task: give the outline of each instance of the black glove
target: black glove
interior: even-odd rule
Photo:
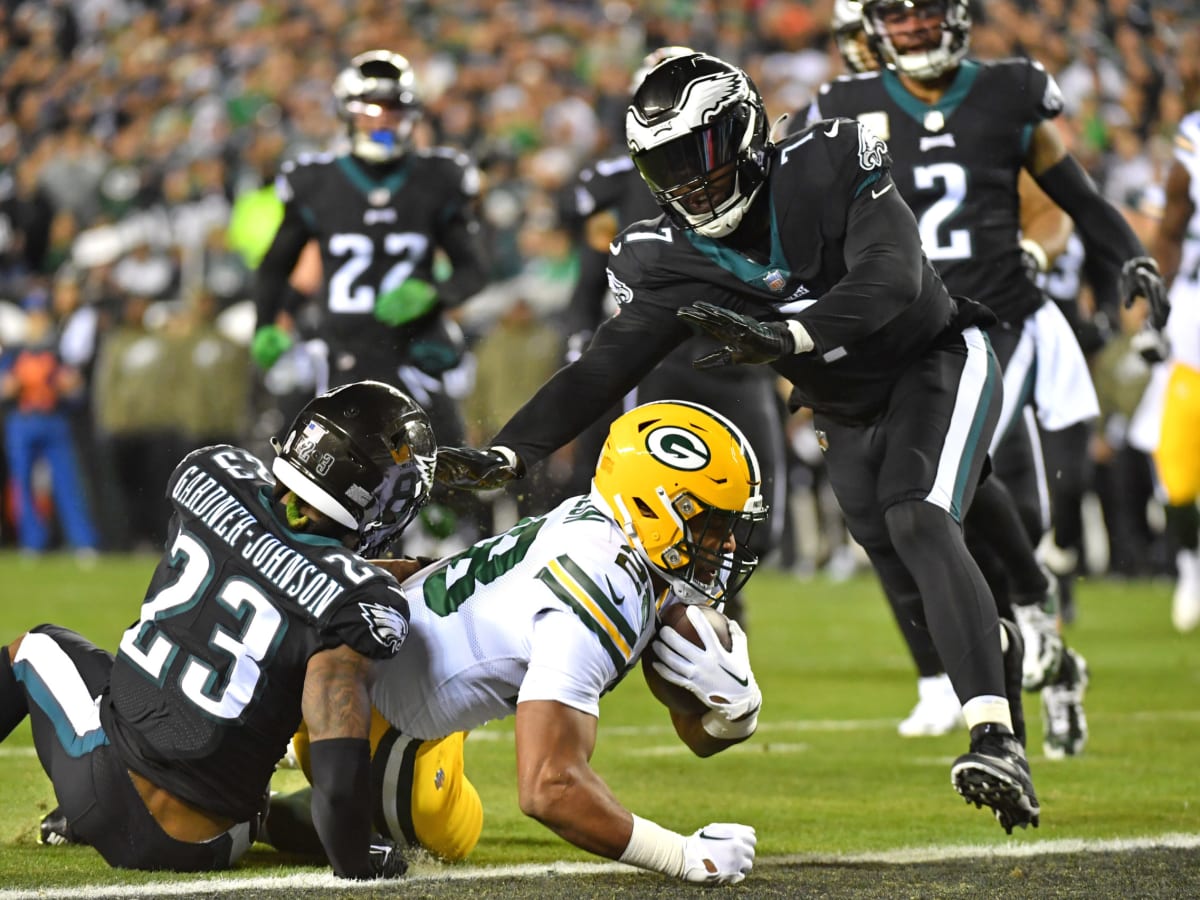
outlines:
[[[401,877],[407,872],[408,864],[401,851],[390,839],[377,835],[372,840],[369,850],[371,867],[375,878],[386,879]]]
[[[1119,290],[1126,307],[1131,306],[1137,297],[1141,296],[1147,299],[1150,309],[1150,323],[1154,329],[1160,330],[1166,325],[1170,310],[1166,286],[1159,272],[1156,262],[1151,257],[1139,256],[1127,260],[1122,267],[1120,275]]]
[[[761,323],[752,318],[709,303],[701,302],[677,310],[677,317],[702,329],[723,343],[725,347],[694,360],[692,365],[699,370],[735,364],[764,364],[797,352],[795,338],[784,322]]]
[[[1160,331],[1147,326],[1132,337],[1130,347],[1149,363],[1165,362],[1169,355],[1170,348],[1167,339]]]
[[[438,447],[435,480],[449,488],[472,490],[486,490],[498,488],[524,475],[524,467],[520,460],[511,450],[492,448],[484,450],[467,447]]]

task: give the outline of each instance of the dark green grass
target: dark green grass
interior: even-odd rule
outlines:
[[[765,697],[761,730],[749,743],[707,761],[689,756],[674,739],[667,717],[635,673],[604,700],[594,765],[628,807],[685,833],[712,821],[742,821],[758,827],[760,857],[868,853],[907,847],[958,845],[1001,848],[1067,838],[1111,839],[1200,832],[1200,635],[1180,636],[1169,627],[1170,586],[1162,582],[1083,582],[1078,589],[1079,618],[1067,637],[1090,663],[1092,678],[1087,707],[1092,736],[1084,757],[1058,762],[1043,759],[1037,697],[1028,698],[1031,762],[1043,808],[1042,827],[1008,837],[986,812],[965,806],[949,786],[949,763],[966,748],[965,734],[909,741],[896,736],[895,725],[915,701],[915,677],[874,581],[866,576],[840,585],[764,571],[751,583],[748,631],[755,669]],[[95,569],[81,569],[67,557],[34,562],[0,554],[0,640],[9,640],[36,623],[49,621],[75,628],[110,650],[133,619],[154,561],[148,558],[104,558]],[[12,888],[161,881],[164,876],[109,871],[93,852],[79,848],[42,848],[35,843],[36,825],[54,799],[33,755],[24,724],[0,748],[0,886]],[[592,859],[521,815],[516,802],[511,722],[498,722],[478,731],[467,743],[467,769],[485,801],[485,829],[471,862],[486,865]],[[266,849],[253,851],[242,869],[253,874],[301,871]],[[282,788],[296,784],[294,772],[276,777]]]

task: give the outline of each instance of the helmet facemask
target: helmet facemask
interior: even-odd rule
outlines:
[[[831,26],[835,42],[845,65],[851,72],[859,74],[876,70],[879,66],[868,41],[862,15],[862,4],[857,0],[835,0]]]
[[[736,229],[764,183],[766,175],[767,126],[762,99],[743,71],[704,54],[667,59],[646,76],[627,113],[627,138],[633,161],[661,207],[677,226],[713,238],[725,237]]]
[[[379,556],[404,529],[430,498],[437,447],[427,415],[405,394],[381,383],[362,382],[335,389],[313,400],[300,412],[282,444],[275,443],[278,455],[272,467],[277,478],[301,500],[355,535],[355,551],[366,557]]]
[[[714,604],[740,589],[759,563],[748,542],[757,524],[765,519],[768,511],[761,494],[757,459],[734,424],[699,405],[666,400],[637,407],[614,422],[597,466],[593,496],[603,501],[638,554],[669,584],[679,598],[688,603]]]
[[[351,64],[338,75],[334,83],[334,92],[339,114],[347,122],[353,155],[370,162],[386,162],[403,156],[411,147],[416,126],[424,114],[416,93],[415,76],[411,66],[403,56],[385,51],[371,51],[355,57]]]
[[[865,0],[863,22],[871,45],[884,61],[899,72],[919,81],[932,81],[955,69],[968,52],[971,18],[966,0]],[[909,26],[911,30],[929,34],[930,39],[919,47],[903,41],[903,49],[897,47],[890,30],[914,17],[920,18],[921,25]]]

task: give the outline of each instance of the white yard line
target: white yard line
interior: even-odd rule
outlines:
[[[973,858],[1019,858],[1050,854],[1087,853],[1116,853],[1157,848],[1200,849],[1200,834],[1171,833],[1152,837],[1099,840],[1063,839],[1032,843],[918,847],[849,855],[797,855],[759,858],[755,864],[760,868],[782,865],[815,864],[885,864],[896,865]],[[221,894],[247,890],[321,890],[328,891],[363,890],[365,883],[340,880],[327,873],[305,873],[285,876],[229,877],[128,885],[92,885],[73,888],[19,889],[0,889],[0,900],[45,900],[52,897],[64,900],[87,900],[91,898],[147,898],[188,896],[198,892]],[[639,870],[614,862],[561,862],[488,867],[438,865],[434,863],[417,863],[397,885],[424,882],[486,880],[517,877],[538,878],[568,875],[647,875]]]

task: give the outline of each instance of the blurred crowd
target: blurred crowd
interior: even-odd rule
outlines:
[[[282,369],[266,379],[249,364],[247,344],[254,325],[248,287],[281,215],[271,184],[281,162],[307,150],[330,149],[344,136],[329,86],[351,55],[378,46],[405,54],[414,64],[427,113],[422,140],[468,151],[484,173],[480,210],[489,247],[493,285],[459,314],[483,374],[461,390],[472,442],[483,442],[562,360],[564,336],[557,320],[573,288],[578,224],[563,214],[563,196],[581,167],[624,151],[623,122],[632,74],[649,49],[680,43],[734,60],[754,77],[774,118],[802,108],[822,82],[844,71],[829,33],[832,0],[667,0],[591,2],[584,0],[276,0],[1,0],[0,9],[0,421],[5,443],[0,542],[35,553],[60,547],[80,553],[151,548],[163,540],[165,478],[182,451],[221,439],[254,447],[283,426],[287,405],[306,390],[305,373]],[[1067,102],[1061,125],[1070,147],[1108,195],[1145,228],[1152,229],[1175,127],[1187,108],[1181,85],[1197,78],[1200,56],[1183,41],[1198,14],[1193,0],[980,0],[971,50],[979,58],[1031,55],[1055,75]],[[1122,342],[1122,322],[1098,316],[1093,356],[1105,411],[1094,446],[1098,494],[1128,498],[1128,486],[1108,486],[1106,466],[1124,451],[1123,428],[1148,374]],[[795,429],[797,522],[781,563],[801,568],[836,562],[838,545],[819,525],[833,518],[819,492],[820,453],[802,427]],[[1162,566],[1148,476],[1131,502],[1104,504],[1109,532],[1136,533],[1139,544],[1117,542],[1103,565],[1128,575]],[[1085,313],[1094,310],[1086,284],[1074,284]]]

